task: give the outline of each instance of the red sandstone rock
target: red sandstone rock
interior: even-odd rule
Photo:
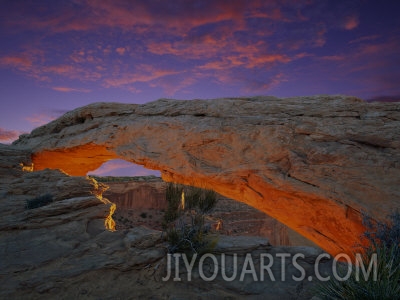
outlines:
[[[165,99],[142,105],[134,105],[111,103],[98,103],[76,109],[20,138],[14,146],[32,151],[35,171],[45,168],[60,168],[72,175],[83,175],[99,166],[102,162],[114,158],[120,158],[161,171],[164,180],[210,188],[223,195],[249,204],[277,219],[316,243],[332,254],[352,251],[364,229],[361,223],[360,210],[365,211],[376,218],[383,219],[395,208],[399,208],[400,188],[400,103],[367,103],[353,97],[337,96],[316,96],[280,99],[272,97],[179,101]]]

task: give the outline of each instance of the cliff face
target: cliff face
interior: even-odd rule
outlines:
[[[364,230],[361,221],[360,211],[364,210],[376,218],[383,219],[394,209],[399,207],[400,187],[400,103],[366,103],[355,98],[340,96],[316,96],[310,97],[279,99],[271,97],[182,101],[162,100],[142,105],[99,103],[77,109],[19,139],[14,146],[31,151],[35,171],[47,168],[59,168],[72,175],[81,175],[100,166],[102,162],[114,158],[120,158],[161,171],[164,180],[210,188],[223,195],[246,203],[272,216],[313,241],[332,254],[340,252],[350,252]]]
[[[118,222],[122,217],[132,222],[132,225],[127,224],[123,227],[133,227],[143,223],[150,228],[162,230],[161,224],[163,217],[162,211],[167,208],[166,191],[166,182],[156,177],[140,177],[127,181],[108,181],[105,183],[109,188],[102,195],[115,204],[117,208],[115,214],[118,228],[122,222]],[[306,239],[278,221],[246,204],[218,195],[218,202],[209,217],[207,222],[213,227],[220,223],[219,232],[221,234],[235,236],[262,236],[267,237],[272,246],[277,246],[281,245],[290,246],[316,246],[312,242]],[[142,213],[151,214],[151,219],[147,218],[143,219]]]
[[[166,184],[161,180],[150,180],[146,181],[113,182],[107,182],[106,185],[110,187],[104,194],[104,196],[116,204],[118,208],[125,209],[131,208],[140,209],[154,209],[161,210],[167,208],[166,195]]]

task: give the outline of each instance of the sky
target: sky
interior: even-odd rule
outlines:
[[[400,1],[352,0],[249,0],[231,1],[149,0],[142,1],[128,0],[0,0],[0,143],[9,143],[25,133],[58,117],[69,110],[95,102],[145,103],[161,98],[185,99],[264,95],[283,97],[322,94],[342,94],[360,97],[365,100],[400,100]],[[105,175],[147,174],[145,170],[119,160],[104,165],[95,173]]]

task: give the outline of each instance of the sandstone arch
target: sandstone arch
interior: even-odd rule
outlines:
[[[333,255],[342,252],[350,253],[364,229],[361,222],[360,210],[364,210],[376,218],[383,218],[394,209],[399,207],[400,185],[400,103],[366,103],[356,98],[340,96],[316,96],[308,97],[279,99],[274,97],[265,97],[180,101],[163,99],[143,105],[110,103],[97,103],[76,109],[20,138],[14,145],[31,150],[35,170],[46,168],[59,168],[72,175],[83,175],[110,159],[121,158],[152,169],[160,170],[165,180],[212,188],[219,193],[234,199],[248,203],[282,222],[316,243]]]

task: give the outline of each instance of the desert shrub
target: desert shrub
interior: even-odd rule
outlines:
[[[209,237],[207,229],[205,225],[205,215],[210,212],[217,202],[217,196],[215,192],[193,187],[187,187],[175,184],[168,184],[166,194],[168,206],[165,212],[162,224],[169,245],[167,250],[171,253],[185,253],[189,255],[196,253],[203,253],[213,248],[216,242]]]
[[[33,209],[44,206],[54,201],[53,198],[54,197],[50,194],[46,194],[42,195],[32,199],[26,200],[25,208],[28,209]]]
[[[352,268],[352,272],[348,280],[343,281],[339,281],[333,278],[325,283],[318,286],[318,294],[325,299],[341,299],[345,300],[358,299],[372,299],[376,300],[393,299],[400,299],[400,213],[396,212],[390,216],[390,222],[382,222],[376,221],[365,214],[363,220],[367,230],[362,238],[366,239],[368,245],[364,247],[364,252],[362,256],[362,262],[366,268],[370,265],[373,255],[376,254],[376,279],[371,276],[366,279],[361,274],[357,279],[355,268]],[[347,270],[347,266],[338,270],[338,274],[343,278]]]
[[[140,215],[141,218],[147,218],[147,213],[146,212],[142,212]]]

